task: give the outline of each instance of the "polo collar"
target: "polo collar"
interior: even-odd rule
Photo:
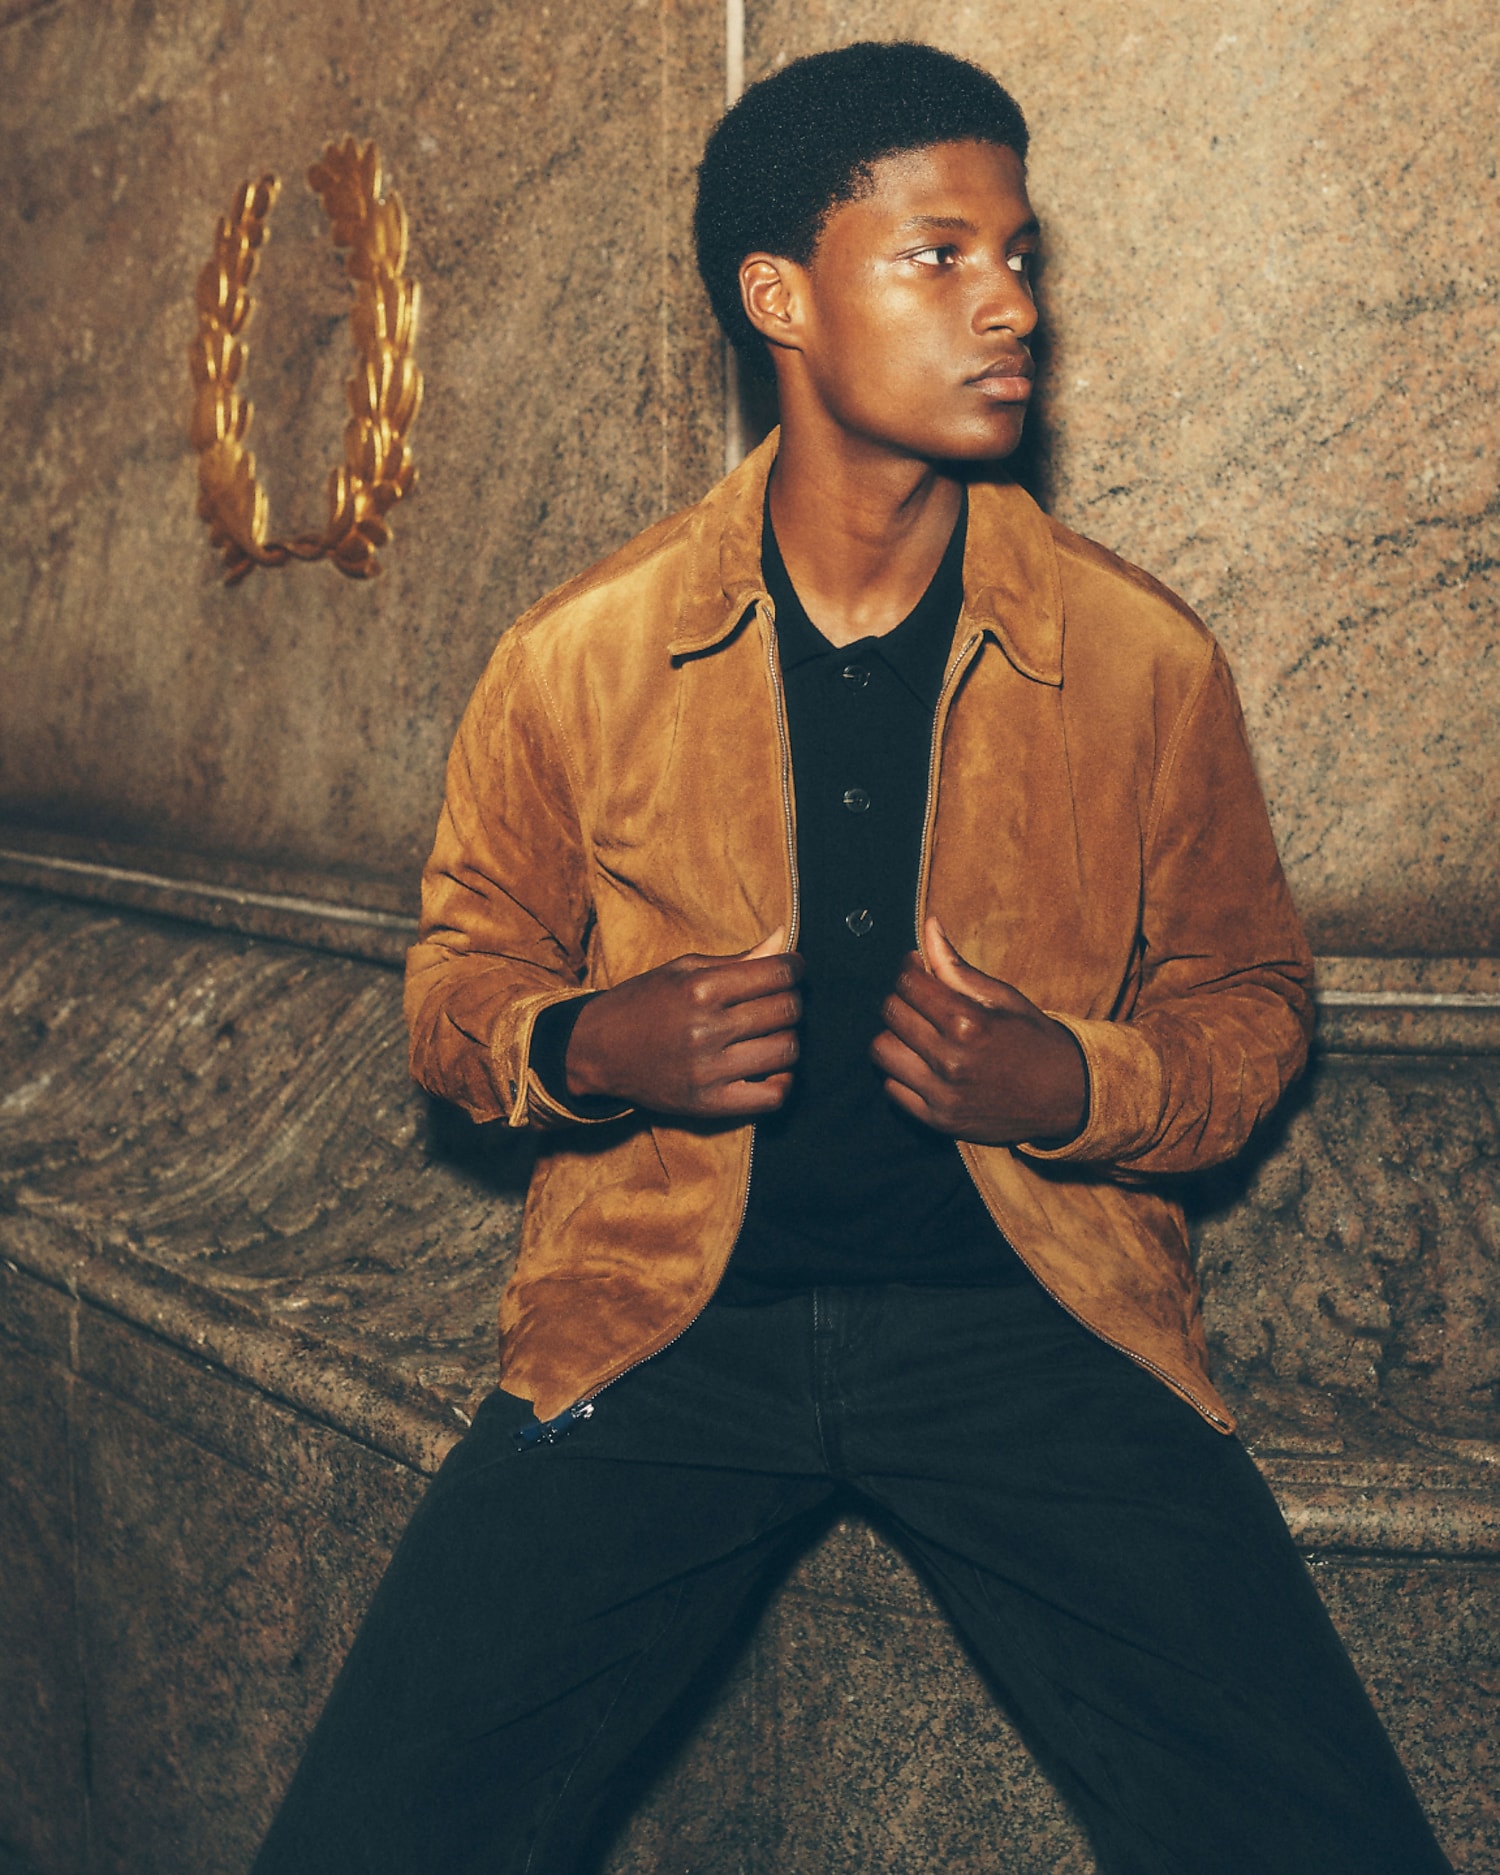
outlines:
[[[783,676],[807,662],[826,659],[841,665],[852,655],[878,658],[928,710],[935,708],[943,686],[945,670],[962,602],[962,559],[967,527],[967,504],[965,499],[946,549],[926,589],[904,619],[890,631],[836,646],[813,624],[785,568],[766,503],[762,534],[762,572],[774,606],[778,653]]]
[[[1015,669],[1030,680],[1061,686],[1064,613],[1056,550],[1049,521],[1024,489],[1010,482],[976,481],[969,486],[968,531],[964,559],[964,619],[994,637]],[[767,595],[760,562],[760,539],[766,487],[779,442],[779,430],[775,430],[702,500],[693,518],[694,537],[679,617],[681,627],[667,647],[673,657],[705,653],[727,639]]]

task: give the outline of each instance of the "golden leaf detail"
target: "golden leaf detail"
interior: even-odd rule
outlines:
[[[404,278],[409,225],[398,193],[381,199],[381,168],[377,145],[348,136],[329,144],[307,173],[307,183],[322,202],[334,247],[347,250],[344,272],[356,284],[350,322],[357,358],[346,392],[351,416],[344,429],[344,463],[329,474],[327,522],[322,533],[268,540],[266,497],[256,478],[254,456],[242,447],[254,411],[237,388],[246,371],[247,349],[240,335],[254,310],[248,289],[268,232],[266,223],[280,186],[271,174],[240,186],[232,213],[216,224],[213,257],[199,274],[195,294],[199,330],[188,355],[195,395],[188,433],[199,462],[198,513],[209,525],[211,544],[222,553],[224,582],[236,584],[258,566],[284,565],[289,559],[329,559],[348,578],[368,579],[381,571],[376,552],[390,542],[387,513],[416,483],[408,439],[421,407],[423,379],[412,355],[418,329],[418,283]]]

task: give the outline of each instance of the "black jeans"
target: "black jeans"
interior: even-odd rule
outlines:
[[[679,1342],[605,1391],[591,1416],[554,1445],[515,1447],[530,1408],[495,1393],[437,1477],[395,1555],[255,1869],[264,1875],[568,1875],[615,1776],[839,1491],[880,1508],[1044,1759],[1060,1769],[1109,1875],[1419,1875],[1447,1869],[1266,1487],[1248,1456],[1139,1367],[1083,1331],[1036,1287],[831,1289],[757,1308],[711,1307]]]

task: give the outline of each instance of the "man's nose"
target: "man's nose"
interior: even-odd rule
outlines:
[[[1007,331],[1024,340],[1034,331],[1038,321],[1038,310],[1025,274],[1018,273],[1002,260],[987,271],[975,307],[973,325],[977,333]]]

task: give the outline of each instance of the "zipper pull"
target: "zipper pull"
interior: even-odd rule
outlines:
[[[551,1445],[570,1432],[575,1424],[592,1417],[595,1410],[593,1401],[581,1401],[574,1404],[545,1423],[535,1418],[514,1433],[513,1439],[516,1450],[522,1452],[543,1444]]]

